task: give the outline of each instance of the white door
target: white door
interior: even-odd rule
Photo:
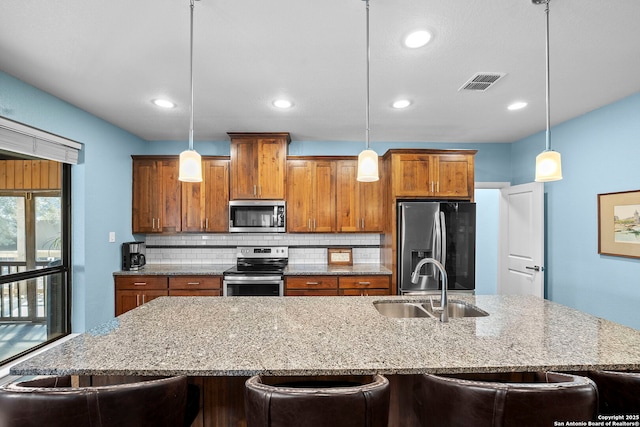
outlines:
[[[498,281],[498,294],[534,295],[544,299],[544,183],[533,182],[525,184],[513,186],[501,189],[500,206],[500,247]]]

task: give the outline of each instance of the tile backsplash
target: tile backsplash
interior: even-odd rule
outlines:
[[[237,233],[233,234],[191,234],[169,235],[146,235],[147,253],[147,263],[152,264],[233,264],[236,260],[236,246],[289,246],[289,264],[327,264],[327,247],[353,247],[353,263],[380,263],[380,234],[263,234]]]

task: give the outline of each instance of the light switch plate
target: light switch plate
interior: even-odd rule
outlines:
[[[113,232],[109,232],[109,242],[115,242],[115,232],[111,231]]]

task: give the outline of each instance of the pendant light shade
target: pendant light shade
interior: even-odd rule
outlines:
[[[185,182],[202,182],[202,162],[200,154],[193,150],[186,150],[181,152],[179,158],[179,175],[178,180]]]
[[[535,182],[545,182],[561,180],[563,178],[562,174],[561,157],[560,153],[552,150],[545,150],[536,157],[536,169]]]
[[[202,182],[202,167],[201,156],[193,149],[194,117],[193,106],[194,102],[193,67],[193,27],[194,5],[194,0],[190,0],[190,94],[191,98],[190,115],[189,149],[180,153],[179,160],[179,173],[178,180],[185,182]]]
[[[364,0],[366,5],[366,128],[365,133],[366,145],[366,149],[359,154],[358,158],[357,177],[357,181],[364,182],[373,182],[379,180],[378,165],[378,156],[376,152],[370,149],[369,124],[369,79],[369,65],[370,61],[369,36],[369,0]]]
[[[550,0],[531,0],[535,4],[545,4],[546,26],[546,146],[545,150],[536,157],[535,182],[548,182],[560,180],[564,177],[562,175],[561,154],[550,149],[550,87],[549,42],[549,4]]]
[[[358,158],[358,162],[357,181],[364,182],[373,182],[379,180],[378,165],[378,156],[376,152],[370,149],[366,149],[359,154]]]

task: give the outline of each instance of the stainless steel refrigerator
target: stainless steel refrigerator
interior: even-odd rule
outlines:
[[[430,263],[421,268],[418,284],[411,283],[411,275],[416,265],[424,258],[433,258],[444,264],[448,279],[448,290],[473,292],[475,288],[475,239],[476,217],[475,204],[470,202],[405,201],[397,203],[397,236],[398,240],[397,251],[397,276],[398,294],[433,292],[442,288],[438,270]]]

